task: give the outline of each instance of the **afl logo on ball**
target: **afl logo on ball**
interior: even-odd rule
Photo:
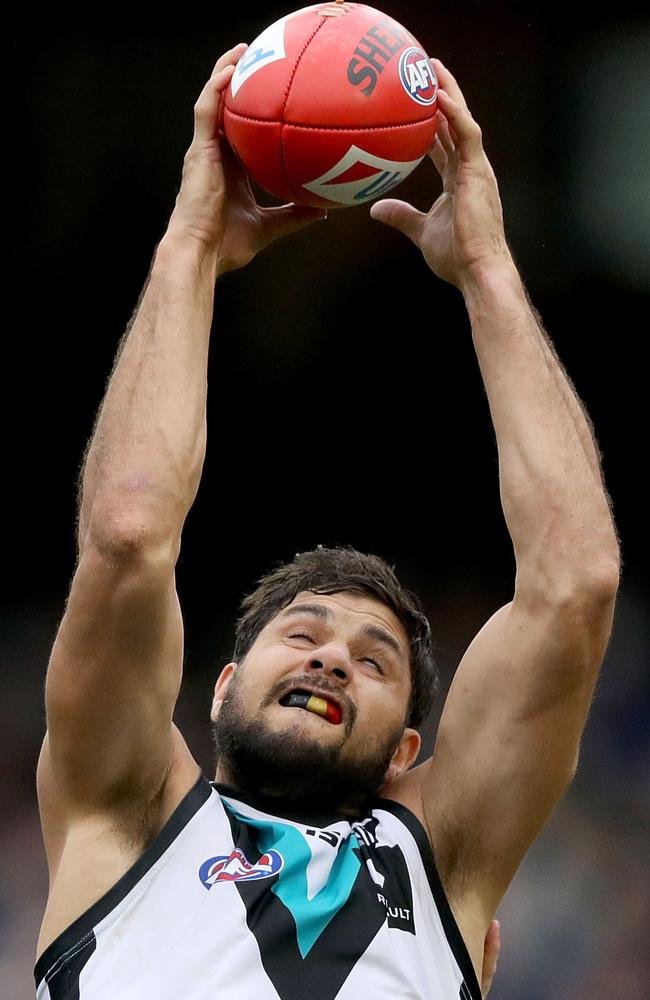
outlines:
[[[401,82],[406,92],[413,100],[422,105],[430,105],[434,103],[437,94],[438,82],[428,57],[420,48],[410,47],[403,52],[399,64],[399,73]]]

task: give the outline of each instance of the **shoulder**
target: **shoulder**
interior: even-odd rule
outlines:
[[[398,803],[410,811],[420,822],[425,829],[430,842],[431,838],[427,828],[426,819],[424,811],[422,794],[424,774],[430,762],[426,761],[409,770],[393,781],[383,787],[380,793],[381,798]]]
[[[50,877],[50,888],[38,944],[39,955],[66,928],[116,883],[141,856],[147,847],[163,828],[197,781],[201,771],[179,730],[173,725],[173,753],[171,767],[162,787],[156,795],[149,797],[144,789],[139,797],[113,809],[78,817],[72,822],[67,819],[59,801],[49,765],[46,738],[39,762],[38,783],[39,807]]]

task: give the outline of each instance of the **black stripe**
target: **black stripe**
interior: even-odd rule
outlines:
[[[429,883],[448,941],[464,979],[467,992],[467,1000],[482,1000],[482,995],[472,962],[448,901],[437,870],[429,838],[420,821],[408,808],[392,800],[377,798],[372,802],[372,808],[384,810],[392,814],[406,826],[414,838],[418,847]]]
[[[45,977],[51,1000],[80,1000],[80,994],[79,981],[82,970],[96,949],[97,941],[94,932],[91,932],[74,947],[72,954],[66,954],[50,968]]]
[[[33,970],[37,987],[59,958],[68,952],[118,905],[169,847],[199,809],[211,795],[211,786],[202,773],[194,785],[181,801],[161,830],[141,855],[120,879],[51,943],[39,958]]]

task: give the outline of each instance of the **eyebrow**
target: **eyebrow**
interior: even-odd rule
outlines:
[[[404,654],[401,645],[390,633],[379,626],[372,624],[366,624],[361,630],[360,635],[365,638],[370,638],[383,644],[400,657]],[[310,614],[330,623],[333,617],[330,611],[325,605],[314,603],[305,603],[291,606],[283,610],[279,617],[283,618],[291,616],[297,616],[304,613]]]

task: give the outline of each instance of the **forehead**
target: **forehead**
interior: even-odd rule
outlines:
[[[409,643],[405,628],[391,609],[379,600],[368,595],[345,591],[331,594],[322,594],[302,590],[276,617],[274,621],[280,620],[284,617],[290,618],[299,613],[301,607],[318,605],[324,608],[323,620],[342,628],[355,629],[373,625],[386,631],[396,639],[404,655],[408,660],[409,652]]]

